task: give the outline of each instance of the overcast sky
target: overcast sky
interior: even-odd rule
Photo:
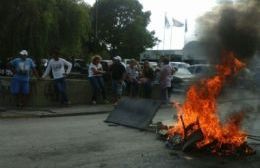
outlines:
[[[215,0],[138,0],[143,5],[144,11],[151,11],[151,21],[148,27],[149,30],[153,30],[156,32],[156,36],[161,40],[160,44],[154,47],[154,49],[182,49],[185,42],[193,40],[197,37],[195,35],[195,31],[196,23],[195,25],[196,18],[204,14],[205,12],[210,10],[216,5]],[[165,41],[164,38],[164,20],[165,14],[172,25],[171,19],[174,18],[184,23],[186,18],[188,22],[188,31],[185,35],[184,31],[184,27],[178,28],[180,27],[173,27],[165,30]],[[90,4],[90,5],[94,5],[95,0],[86,0],[84,1]],[[164,45],[162,44],[164,40]]]

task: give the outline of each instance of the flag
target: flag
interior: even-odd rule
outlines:
[[[169,28],[170,26],[169,20],[168,19],[166,15],[165,16],[165,28]]]
[[[187,19],[185,19],[185,32],[188,32],[188,28]]]
[[[177,20],[173,18],[172,17],[173,26],[177,27],[181,27],[185,25],[184,24]]]

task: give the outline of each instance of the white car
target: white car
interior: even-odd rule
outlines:
[[[183,62],[171,62],[169,63],[171,67],[179,69],[177,68],[186,68],[190,67],[190,64]]]
[[[195,79],[195,75],[194,75],[186,68],[178,68],[176,72],[174,73],[172,77],[172,81],[173,91],[184,91],[193,83]]]
[[[204,76],[209,76],[215,74],[215,70],[216,71],[214,66],[209,64],[193,64],[195,65],[190,65],[192,66],[188,67],[188,69],[194,76],[195,74],[197,78],[200,78]]]

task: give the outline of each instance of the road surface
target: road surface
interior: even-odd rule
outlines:
[[[136,130],[121,126],[116,126],[102,122],[106,118],[107,114],[95,115],[71,117],[27,119],[0,120],[0,168],[159,168],[177,168],[181,167],[185,168],[218,167],[249,167],[256,168],[260,167],[260,157],[259,152],[255,155],[251,157],[241,158],[220,158],[212,156],[198,155],[189,155],[178,151],[174,151],[167,149],[162,141],[157,140],[154,133]],[[259,146],[254,147],[259,151]]]

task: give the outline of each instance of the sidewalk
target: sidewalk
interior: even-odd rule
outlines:
[[[0,119],[17,118],[35,118],[52,117],[73,116],[86,115],[101,114],[108,113],[114,110],[114,106],[111,104],[98,104],[96,105],[73,105],[66,107],[45,107],[47,108],[42,107],[36,108],[38,107],[27,107],[23,109],[22,110],[15,107],[1,107],[0,105]],[[155,116],[154,121],[161,121],[165,120],[170,117],[171,119],[173,116],[175,112],[176,114],[176,111],[171,106],[171,105],[166,106],[162,105],[158,110],[157,114],[160,114]],[[180,102],[184,99],[182,95],[174,95],[173,97],[175,101]]]
[[[73,116],[88,115],[103,114],[108,113],[114,110],[114,106],[111,104],[99,104],[97,105],[75,105],[67,107],[60,107],[40,108],[36,108],[28,107],[21,110],[13,107],[11,108],[4,108],[0,107],[0,119],[22,118],[35,118],[54,117]],[[158,122],[166,119],[170,117],[168,116],[173,116],[173,108],[170,106],[163,106],[158,109],[158,110],[157,114],[154,121]]]
[[[115,107],[111,104],[103,104],[99,105],[75,105],[67,107],[59,107],[39,108],[34,108],[28,107],[23,109],[13,108],[4,108],[0,107],[0,119],[7,118],[32,118],[49,117],[53,117],[72,116],[85,115],[96,114],[100,114],[107,113],[111,112],[114,108]]]

